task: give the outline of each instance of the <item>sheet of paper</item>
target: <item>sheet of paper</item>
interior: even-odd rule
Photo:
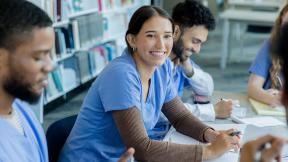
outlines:
[[[169,141],[174,143],[185,144],[202,144],[202,143],[188,136],[182,134],[178,132],[173,128],[171,128],[167,134],[164,139],[164,141]],[[226,130],[232,128],[234,128],[242,132],[244,135],[247,124],[209,124],[209,126],[210,126],[216,130]],[[231,151],[227,152],[218,158],[213,160],[208,160],[204,162],[222,162],[226,161],[233,162],[237,162],[239,158],[239,152],[234,152]],[[242,137],[240,140],[241,141]]]
[[[235,116],[231,116],[231,118],[234,122],[244,124],[249,124],[254,125],[258,127],[276,126],[281,125],[285,125],[284,123],[277,119],[273,117],[267,116],[263,116],[247,118],[240,118]]]

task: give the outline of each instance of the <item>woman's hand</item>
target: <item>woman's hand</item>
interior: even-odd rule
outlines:
[[[270,101],[270,106],[275,107],[276,107],[282,104],[281,103],[282,92],[278,90],[274,89],[268,89],[267,91],[271,96],[272,94],[271,103]]]
[[[219,131],[217,132],[218,134],[214,140],[208,145],[203,148],[203,160],[215,159],[223,154],[227,151],[233,149],[237,149],[240,147],[239,140],[240,142],[240,138],[237,136],[231,136],[230,134],[236,130],[234,129],[228,129],[230,130],[223,131]]]

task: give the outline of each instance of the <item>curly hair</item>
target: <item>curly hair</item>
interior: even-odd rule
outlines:
[[[281,58],[277,54],[275,48],[277,48],[278,44],[277,43],[280,35],[281,27],[283,22],[282,21],[283,16],[288,12],[288,4],[286,4],[282,9],[279,14],[279,15],[276,20],[271,34],[270,41],[271,45],[270,56],[272,64],[271,68],[269,70],[270,76],[272,83],[272,88],[278,89],[282,86],[278,85],[281,83],[278,83],[277,76],[279,76],[282,70],[282,66],[283,64]]]
[[[48,27],[52,26],[52,22],[48,15],[41,9],[30,2],[23,0],[1,0],[0,5],[0,48],[4,48],[10,50],[14,50],[16,46],[20,43],[25,41],[33,29],[37,28]]]
[[[173,8],[172,15],[172,19],[174,20],[175,24],[179,25],[180,28],[184,28],[188,27],[189,28],[194,26],[194,25],[198,26],[199,25],[204,25],[206,29],[210,31],[215,29],[215,20],[212,14],[208,8],[204,6],[199,2],[195,0],[187,0],[184,2],[179,3]]]

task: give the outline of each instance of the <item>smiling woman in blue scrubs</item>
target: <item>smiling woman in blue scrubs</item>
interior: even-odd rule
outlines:
[[[85,99],[75,124],[60,156],[60,162],[73,161],[81,162],[94,161],[116,161],[127,147],[135,147],[135,159],[141,161],[199,161],[216,158],[231,148],[238,147],[239,142],[238,138],[229,136],[232,130],[217,132],[205,125],[191,114],[185,107],[182,102],[178,97],[173,85],[171,62],[167,58],[172,50],[174,26],[173,22],[167,13],[159,8],[151,6],[143,6],[134,13],[130,21],[126,35],[127,48],[122,55],[111,62],[101,73],[91,87]],[[183,145],[160,141],[156,141],[149,139],[147,132],[153,128],[158,120],[161,110],[177,130],[198,140],[206,142],[212,142],[212,144],[207,146],[197,145]]]

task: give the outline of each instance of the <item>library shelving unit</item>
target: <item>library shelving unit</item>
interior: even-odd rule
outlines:
[[[125,42],[125,34],[129,20],[135,10],[141,6],[150,4],[150,0],[72,0],[29,0],[45,10],[53,20],[54,22],[53,26],[55,31],[55,46],[51,53],[51,55],[54,65],[54,69],[48,76],[49,85],[45,90],[39,102],[35,105],[31,105],[40,122],[43,123],[43,114],[45,105],[61,97],[65,98],[67,93],[95,78],[110,61],[121,54],[126,45]]]

